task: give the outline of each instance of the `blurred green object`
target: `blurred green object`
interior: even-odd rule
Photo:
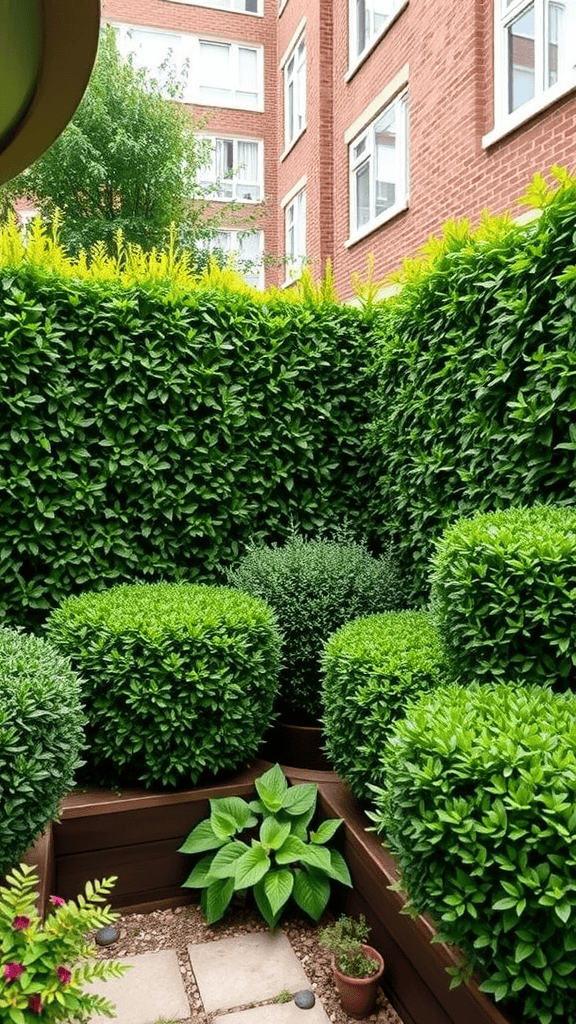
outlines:
[[[70,121],[81,99],[89,80],[97,50],[100,22],[100,0],[19,0],[18,4],[4,2],[0,9],[0,184],[4,183],[29,166],[49,147]]]

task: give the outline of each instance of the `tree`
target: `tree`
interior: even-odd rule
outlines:
[[[169,62],[162,67],[162,82],[135,66],[131,58],[123,59],[118,49],[114,27],[108,26],[102,33],[97,59],[87,91],[72,121],[46,153],[5,188],[10,199],[31,197],[49,224],[58,208],[63,214],[59,236],[72,255],[102,240],[111,248],[115,234],[121,228],[126,241],[139,244],[146,251],[164,243],[170,223],[176,223],[182,243],[191,250],[200,238],[209,238],[217,232],[223,220],[241,208],[237,203],[216,211],[211,207],[210,190],[196,182],[197,169],[208,159],[204,144],[195,133],[205,122],[194,121],[189,111],[176,101],[183,88]]]

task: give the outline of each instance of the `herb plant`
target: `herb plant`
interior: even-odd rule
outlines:
[[[84,716],[81,704],[81,686],[67,659],[43,639],[7,629],[0,630],[0,877],[15,864],[57,814],[60,799],[74,785],[74,774],[81,764],[80,753],[84,740]]]
[[[322,822],[315,831],[308,831],[316,810],[317,790],[316,784],[301,784],[290,787],[280,767],[277,763],[256,781],[257,799],[248,802],[238,797],[217,798],[210,801],[211,815],[193,829],[181,847],[179,852],[194,854],[211,851],[200,859],[183,885],[202,889],[200,904],[210,925],[220,920],[228,907],[234,892],[251,889],[259,910],[271,930],[275,928],[290,897],[313,920],[318,921],[328,904],[332,879],[351,887],[350,873],[342,854],[326,845],[336,832],[343,819],[330,819]]]
[[[342,973],[352,978],[367,978],[378,971],[379,964],[363,952],[362,945],[366,943],[369,935],[369,928],[363,914],[357,920],[342,914],[337,922],[320,930],[318,936],[320,944],[335,954],[335,961],[337,969]]]
[[[122,976],[131,966],[114,961],[93,959],[94,947],[86,938],[86,932],[111,923],[119,916],[108,907],[95,906],[103,902],[116,881],[115,877],[86,884],[84,896],[78,896],[77,902],[64,900],[56,896],[50,896],[52,907],[44,922],[40,921],[35,903],[38,878],[34,868],[22,864],[7,876],[5,886],[0,887],[0,1019],[5,1024],[32,1024],[39,1019],[47,1024],[71,1020],[86,1021],[93,1015],[115,1016],[115,1008],[110,1001],[99,995],[85,992],[85,987],[93,980]]]
[[[195,784],[202,774],[214,775],[241,766],[254,754],[270,721],[278,677],[280,638],[272,611],[259,600],[230,588],[168,583],[121,586],[68,599],[52,614],[48,627],[50,639],[82,675],[87,710],[88,765],[99,781],[115,784],[143,782],[145,786]]]
[[[439,939],[460,948],[485,977],[480,989],[510,1003],[523,1024],[576,1024],[573,979],[576,969],[576,694],[554,692],[540,685],[476,684],[465,687],[455,685],[433,689],[410,707],[404,719],[397,721],[391,743],[383,750],[385,779],[373,818],[400,865],[402,886],[414,911],[429,913],[436,923]],[[457,973],[453,985],[463,979]]]

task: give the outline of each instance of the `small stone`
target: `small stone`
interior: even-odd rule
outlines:
[[[297,1006],[302,1009],[307,1009],[312,1008],[315,1004],[315,997],[312,991],[306,990],[302,990],[297,992],[294,998],[294,1001]]]
[[[116,942],[119,937],[118,931],[114,928],[110,926],[105,926],[97,932],[95,937],[96,943],[102,946],[108,946]]]

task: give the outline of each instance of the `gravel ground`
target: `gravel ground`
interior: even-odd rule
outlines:
[[[191,1010],[191,1016],[184,1024],[212,1024],[217,1014],[205,1013],[186,950],[188,944],[202,943],[252,932],[266,931],[266,926],[255,910],[238,905],[234,906],[229,916],[216,925],[207,926],[200,908],[195,903],[172,910],[156,911],[146,914],[130,914],[122,916],[113,926],[119,930],[119,939],[112,947],[98,948],[98,956],[111,959],[168,949],[176,951]],[[317,939],[318,926],[306,919],[295,916],[283,918],[281,925],[302,965],[310,983],[310,988],[321,1001],[328,1016],[334,1024],[352,1024],[353,1020],[341,1008],[331,972],[331,954],[320,946]],[[366,1019],[374,1024],[404,1024],[380,989],[374,1014]],[[220,1011],[219,1016],[225,1016],[229,1011]],[[331,923],[327,916],[321,924]]]

